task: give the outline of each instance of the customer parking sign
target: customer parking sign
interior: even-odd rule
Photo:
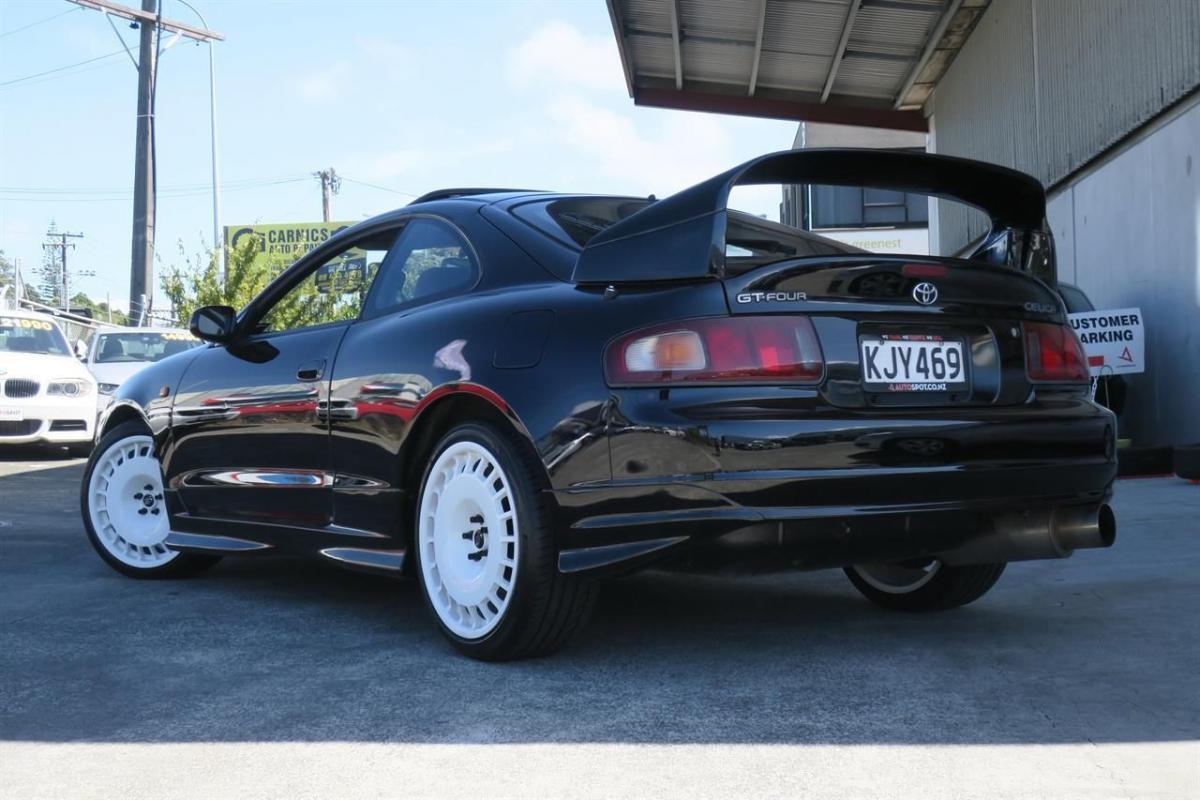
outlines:
[[[1144,332],[1140,308],[1123,308],[1074,313],[1068,315],[1070,323],[1080,338],[1087,356],[1090,374],[1094,377],[1122,373],[1139,373],[1144,371]]]

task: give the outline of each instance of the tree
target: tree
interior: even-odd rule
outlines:
[[[71,298],[70,309],[86,309],[90,314],[91,318],[98,322],[105,323],[109,322],[110,312],[108,304],[104,302],[97,302],[85,294],[81,292]],[[111,324],[124,326],[128,324],[128,318],[126,314],[116,309],[111,309]]]
[[[3,250],[0,250],[0,287],[15,285],[16,280],[15,275],[16,270],[15,265],[11,260],[7,258]]]
[[[180,253],[184,260],[184,266],[172,266],[164,271],[160,280],[162,291],[171,302],[174,317],[187,322],[196,309],[208,305],[225,305],[241,310],[277,276],[282,268],[257,258],[260,244],[252,237],[246,237],[237,247],[226,252],[226,280],[222,283],[214,252],[188,257],[181,242]],[[269,328],[276,330],[289,329],[339,319],[353,319],[361,305],[361,296],[370,279],[358,283],[364,288],[336,286],[336,290],[309,277],[274,305],[269,316]]]

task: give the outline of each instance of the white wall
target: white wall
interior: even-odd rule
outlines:
[[[1048,206],[1048,217],[1056,238],[1060,278],[1080,286],[1099,308],[1141,306],[1145,320],[1147,373],[1127,377],[1130,393],[1121,433],[1145,444],[1176,444],[1200,442],[1200,102],[1161,127],[1055,191]]]

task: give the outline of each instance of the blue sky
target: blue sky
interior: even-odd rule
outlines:
[[[225,41],[216,45],[223,224],[320,220],[320,191],[312,172],[332,165],[346,180],[334,203],[334,219],[359,219],[402,205],[415,193],[453,185],[492,185],[619,193],[669,193],[758,154],[790,146],[795,124],[634,107],[627,94],[605,2],[287,2],[192,0]],[[43,235],[52,218],[61,228],[86,234],[71,255],[74,266],[98,273],[74,284],[99,300],[108,292],[123,306],[128,290],[136,72],[102,15],[56,0],[0,0],[0,138],[0,250],[21,259],[27,277],[41,260]],[[179,263],[179,244],[193,254],[211,240],[208,75],[206,47],[180,39],[161,56],[158,95],[158,256],[161,264]],[[741,206],[775,215],[777,187],[751,189]],[[164,16],[189,22],[196,19],[178,0],[164,0]],[[27,81],[24,77],[117,52],[93,63]],[[137,32],[119,24],[129,46],[137,45]],[[387,192],[351,180],[391,188]]]

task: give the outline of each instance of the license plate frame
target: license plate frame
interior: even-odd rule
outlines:
[[[864,391],[869,393],[902,396],[965,394],[970,392],[971,384],[969,346],[963,337],[936,334],[892,333],[873,333],[859,337],[859,351],[861,378]],[[956,353],[957,369],[953,369],[949,353]],[[907,362],[900,354],[904,352],[908,354]],[[945,373],[939,380],[938,372]],[[872,355],[870,348],[876,349]]]
[[[23,409],[21,407],[9,406],[0,406],[0,421],[15,422],[20,422],[24,421]]]

